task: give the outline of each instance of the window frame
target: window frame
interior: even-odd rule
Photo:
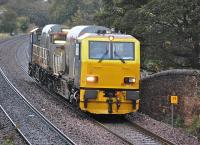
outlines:
[[[132,43],[132,47],[133,46],[132,48],[133,50],[133,58],[131,59],[124,59],[125,61],[129,61],[127,60],[131,61],[135,61],[135,43],[133,42],[122,42],[118,41],[114,42],[113,40],[111,47],[112,45],[112,60],[121,60],[119,59],[114,59],[113,55],[114,57],[114,50],[113,43]],[[122,59],[123,59],[123,58],[122,57]]]
[[[91,58],[90,51],[91,42],[103,42],[110,43],[110,50],[109,48],[110,59],[105,59],[105,58],[102,60],[121,60],[119,59],[114,59],[113,57],[114,53],[113,49],[114,51],[113,47],[113,43],[132,43],[133,45],[133,59],[123,59],[126,61],[135,61],[136,59],[135,54],[136,54],[135,50],[136,52],[135,45],[136,47],[135,42],[130,42],[116,41],[97,41],[91,40],[89,41],[88,42],[88,59],[93,60],[98,60],[101,58]]]

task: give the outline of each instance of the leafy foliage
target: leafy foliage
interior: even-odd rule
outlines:
[[[123,33],[127,33],[132,35],[141,41],[142,46],[141,50],[142,60],[142,67],[148,69],[159,71],[163,69],[190,67],[200,69],[200,20],[200,0],[168,0],[164,1],[158,0],[98,0],[100,1],[92,0],[49,0],[45,2],[44,0],[1,0],[0,3],[5,5],[7,11],[2,15],[0,15],[0,26],[2,32],[10,32],[16,29],[26,31],[28,25],[33,23],[39,26],[43,26],[49,23],[58,23],[67,25],[70,27],[77,25],[90,25],[97,24],[109,27],[113,27],[119,30]],[[12,19],[8,20],[8,16],[12,15]]]
[[[1,16],[0,30],[3,32],[7,32],[12,33],[16,28],[16,22],[15,24],[16,18],[16,14],[15,12],[10,10],[11,11],[6,11],[2,17]]]
[[[142,61],[147,63],[147,60],[159,61],[161,65],[161,69],[165,69],[171,67],[187,67],[200,68],[200,47],[199,45],[200,41],[199,39],[200,23],[199,19],[200,15],[199,13],[200,9],[200,0],[194,0],[193,1],[187,0],[182,0],[178,1],[174,0],[168,0],[164,1],[158,0],[148,0],[140,1],[134,0],[130,1],[114,0],[103,0],[103,12],[100,14],[98,14],[96,19],[100,25],[106,23],[107,26],[116,27],[134,36],[142,41]]]
[[[98,12],[100,8],[100,1],[92,0],[72,0],[74,1],[68,0],[58,0],[57,2],[56,0],[51,10],[51,21],[53,22],[60,23],[64,23],[69,26],[81,25],[94,24],[94,19],[93,21],[94,15],[94,14]]]
[[[30,23],[40,26],[42,26],[46,25],[49,21],[49,9],[53,3],[52,0],[50,0],[47,2],[46,2],[43,0],[0,0],[1,7],[0,8],[0,24],[1,28],[0,31],[3,32],[7,32],[11,33],[14,31],[21,31],[25,32],[27,30]]]
[[[17,27],[23,32],[24,32],[28,29],[29,21],[27,17],[18,17],[17,20]]]
[[[144,32],[147,44],[151,43],[150,48],[152,49],[157,48],[161,51],[160,53],[160,57],[163,57],[163,62],[168,63],[165,65],[181,66],[179,67],[186,66],[191,66],[195,68],[199,68],[199,62],[198,58],[200,53],[199,40],[199,36],[200,26],[198,22],[200,17],[199,13],[200,7],[198,0],[190,1],[188,0],[184,1],[180,1],[170,0],[163,2],[157,0],[150,3],[142,9],[139,10],[141,16],[141,20],[146,20],[145,30]],[[151,44],[152,42],[158,46],[154,46]]]
[[[193,120],[192,125],[188,127],[187,126],[187,131],[198,137],[198,140],[200,140],[200,118],[198,117],[194,117]]]
[[[43,26],[49,22],[49,16],[48,18],[49,13],[49,9],[51,5],[51,3],[49,3],[39,0],[9,0],[9,4],[8,2],[7,7],[11,9],[17,13],[19,17],[20,16],[24,16],[29,18],[30,22],[30,23],[34,23],[39,26]]]
[[[59,23],[63,23],[70,19],[74,14],[75,12],[78,8],[77,3],[79,1],[75,0],[72,1],[68,0],[57,0],[56,2],[55,0],[53,7],[51,8],[51,12],[52,20],[55,22]]]

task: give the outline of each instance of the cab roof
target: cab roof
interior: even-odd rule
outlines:
[[[115,38],[135,38],[133,36],[124,34],[111,33],[109,34],[104,34],[90,33],[86,33],[84,34],[79,37],[78,38],[79,42],[80,41],[84,39],[89,37],[93,37],[94,39],[94,37],[99,38],[103,38],[113,36]]]
[[[42,30],[42,33],[46,33],[46,34],[58,32],[61,32],[63,28],[66,28],[66,26],[58,24],[50,24],[46,25]]]
[[[103,30],[108,31],[111,29],[102,26],[90,25],[83,25],[79,26],[76,26],[69,30],[71,31],[68,32],[68,36],[67,36],[69,40],[72,39],[76,39],[82,35],[86,33],[95,33],[100,30],[102,31]]]

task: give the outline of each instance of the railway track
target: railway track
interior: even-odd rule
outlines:
[[[15,123],[8,114],[2,106],[0,104],[0,109],[3,111],[6,116],[11,122],[12,124],[21,136],[28,145],[32,145],[31,144],[28,139],[27,139],[23,133],[17,126],[17,124],[15,124]]]
[[[116,136],[125,142],[130,145],[133,145],[133,143],[122,137],[114,132],[110,130],[102,124],[96,120],[93,120],[96,125],[100,126],[105,129],[109,132]],[[54,97],[56,96],[54,95],[58,95],[51,92],[45,87],[40,84],[40,83],[29,76],[30,78],[31,79],[40,87],[45,91]],[[21,62],[21,64],[18,64],[24,72],[25,73],[28,75],[28,68],[23,65],[24,63],[25,62]],[[67,103],[64,101],[68,101],[64,98],[59,96],[57,99],[60,101],[64,103]],[[19,61],[19,60],[16,54],[16,59],[18,63]],[[21,52],[19,49],[17,52]],[[89,118],[94,119],[92,118],[88,115]],[[24,56],[27,58],[28,58],[28,56]],[[26,53],[27,55],[27,52]]]
[[[103,128],[112,134],[119,138],[123,141],[130,145],[132,145],[134,144],[125,138],[119,135],[113,131],[108,128],[104,125],[98,121],[94,119],[94,121],[93,118],[93,116],[92,118],[89,114],[88,117],[88,118],[92,119],[93,121],[94,123],[95,124],[102,127]],[[66,99],[61,97],[61,96],[57,96],[57,95],[58,94],[55,94],[49,91],[46,87],[43,86],[38,82],[34,80],[33,81],[46,92],[53,96],[54,98],[55,96],[55,95],[58,97],[55,98],[57,99],[61,102],[65,104],[66,104],[67,99],[66,101]],[[28,72],[25,70],[27,69],[22,66],[21,67],[22,69],[28,76]],[[33,79],[32,77],[31,79]]]
[[[128,120],[126,121],[130,122],[131,125],[135,127],[133,128],[135,128],[148,135],[154,138],[155,138],[164,144],[173,145],[175,145],[175,143],[162,137],[163,136],[159,136],[159,135],[154,133],[150,131],[135,123],[126,119],[124,120]]]
[[[125,139],[131,143],[131,144],[140,145],[163,145],[161,144],[168,145],[174,145],[176,144],[158,135],[151,132],[152,131],[147,130],[141,126],[140,126],[135,123],[128,120],[127,120],[125,116],[114,116],[110,115],[112,116],[100,116],[94,117],[98,124],[105,128],[105,129],[109,130],[114,133],[118,136]]]
[[[100,121],[97,119],[93,120],[95,124],[100,126],[116,136],[128,144],[137,144],[135,145],[142,144],[150,144],[154,145],[161,144],[165,144],[174,145],[174,143],[160,136],[149,131],[134,123],[127,120],[128,119],[123,118],[123,120],[113,123],[113,121],[109,123],[107,121],[107,123]],[[45,91],[55,97],[56,94],[54,94],[51,92],[46,89],[48,88],[46,88],[36,81],[34,80],[36,84],[40,87]],[[27,68],[21,63],[25,63],[23,62],[22,61],[19,65],[26,74],[28,75],[28,68]],[[61,102],[67,101],[64,98],[60,97],[59,96]],[[126,130],[129,130],[128,137],[126,135]],[[123,134],[119,131],[124,130]],[[29,57],[27,56],[23,56],[27,58]],[[131,129],[131,133],[130,135],[130,131]],[[118,128],[116,127],[117,125],[118,127]],[[17,51],[20,52],[22,51]],[[17,60],[17,55],[16,58]],[[27,52],[26,53],[27,55]]]
[[[121,122],[117,122],[118,124],[112,122],[108,123],[107,123],[100,121],[97,119],[94,120],[94,123],[102,127],[122,140],[128,144],[132,145],[133,144],[137,144],[135,145],[142,144],[150,144],[154,145],[161,144],[166,144],[173,145],[175,144],[163,138],[162,137],[151,132],[132,122],[130,122],[124,118],[123,119],[121,124]],[[52,92],[48,91],[47,88],[46,88],[36,81],[34,80],[37,85],[43,89],[45,91],[53,96],[57,95],[56,94],[52,94]],[[128,130],[132,130],[131,132],[133,133],[129,134],[129,137],[125,137],[126,133],[123,134],[120,132],[117,131],[121,131],[121,129]],[[25,68],[22,64],[20,65],[19,63],[19,65],[26,74],[28,75],[28,68]],[[59,97],[61,100],[62,103],[62,100],[66,101],[64,98],[61,98]],[[119,128],[116,128],[116,126],[119,126]],[[28,58],[28,56],[24,56],[27,58]],[[16,55],[16,59],[18,59],[17,57]],[[17,51],[20,52],[22,51]],[[32,79],[31,76],[30,78]],[[21,63],[23,63],[22,61]],[[27,52],[26,53],[27,55]],[[125,128],[127,129],[124,129]]]
[[[49,119],[61,130],[66,134],[70,136],[77,144],[85,144],[89,145],[100,144],[105,144],[116,145],[127,144],[126,142],[107,131],[101,127],[97,126],[92,123],[91,119],[83,113],[73,107],[67,103],[63,103],[63,99],[59,98],[58,96],[52,95],[45,93],[45,88],[39,89],[35,89],[38,88],[33,81],[33,79],[29,77],[27,73],[24,73],[24,71],[27,72],[27,65],[28,53],[21,48],[23,52],[25,54],[20,54],[21,52],[16,49],[28,41],[26,37],[25,40],[22,44],[23,38],[19,38],[19,39],[10,41],[7,45],[3,47],[3,51],[1,51],[1,44],[0,47],[1,54],[7,55],[10,57],[2,57],[1,62],[4,62],[0,65],[1,67],[3,63],[5,67],[3,69],[8,77],[12,82],[22,93],[26,95],[27,99],[28,100]],[[41,102],[38,102],[38,97],[33,97],[33,93],[38,96],[44,95],[48,97],[44,100],[45,97],[40,98]],[[59,113],[57,109],[58,104],[61,106],[67,106],[67,108],[59,108]],[[34,92],[41,92],[41,95],[36,94],[31,90],[35,88]],[[14,47],[11,52],[6,48],[12,47],[14,45]],[[24,91],[27,89],[22,88],[22,86],[31,89],[30,91]],[[48,104],[52,105],[54,106],[46,106],[47,98],[48,98]],[[31,92],[30,96],[32,97],[27,96],[27,92]],[[12,62],[6,58],[12,58]],[[16,40],[19,43],[14,44]],[[52,100],[55,101],[54,104],[52,104]],[[60,112],[62,110],[62,116],[61,116]],[[10,62],[6,65],[5,62]],[[37,101],[33,100],[37,98]],[[55,109],[50,109],[52,107]],[[48,112],[51,110],[53,112]],[[57,112],[53,115],[51,114]],[[17,58],[20,57],[20,59]],[[75,122],[72,121],[75,120]],[[57,144],[59,143],[54,143]]]
[[[113,123],[113,121],[109,123],[106,124],[106,123],[97,120],[93,120],[93,121],[96,125],[100,126],[105,129],[112,134],[113,134],[125,142],[125,143],[130,144],[151,144],[149,143],[156,144],[173,144],[173,143],[165,141],[164,142],[159,139],[160,138],[153,135],[149,135],[152,133],[146,133],[149,131],[142,131],[139,129],[138,128],[136,132],[140,132],[142,135],[138,135],[136,139],[132,138],[134,137],[134,133],[130,133],[129,131],[129,137],[128,135],[127,137],[125,132],[119,132],[116,130],[120,130],[119,127],[116,127],[116,124]],[[26,66],[28,57],[28,53],[26,52],[23,53],[25,54],[20,54],[22,51],[22,47],[18,47],[15,57],[17,63],[18,61],[18,67],[19,65],[26,74],[27,74],[28,68],[24,66]],[[43,87],[41,88],[50,94],[61,102],[64,103],[64,102],[63,98],[55,96],[55,94],[53,94],[46,89],[46,88]],[[123,124],[127,124],[126,125],[127,130],[132,130],[129,128],[133,128],[133,124],[127,122]],[[113,129],[112,124],[113,124],[114,127],[119,129]],[[41,87],[41,86],[38,82],[37,84]],[[19,57],[22,57],[20,60]],[[144,141],[145,139],[146,137],[146,141]],[[66,104],[70,105],[67,103],[66,103]],[[142,134],[146,134],[144,135]],[[141,131],[138,131],[139,130]]]
[[[6,86],[6,92],[8,89],[10,94],[10,91],[12,95],[8,95],[6,100],[2,100],[1,103],[1,108],[6,115],[10,120],[17,130],[28,144],[52,144],[75,145],[75,144],[72,140],[56,127],[45,117],[22,95],[8,79],[4,72],[3,73],[2,66],[0,68],[0,72],[1,78],[3,82]],[[6,41],[5,41],[1,43],[6,43]]]
[[[17,113],[12,115],[12,117],[10,115],[9,118],[15,127],[17,127],[17,130],[19,130],[19,132],[27,142],[29,144],[37,144],[41,142],[49,144],[49,143],[56,144],[60,144],[75,145],[75,143],[68,137],[63,133],[56,127],[45,117],[33,106],[31,104],[12,84],[8,79],[3,72],[1,68],[0,67],[0,72],[1,74],[9,85],[17,95],[18,99],[19,99],[17,104],[10,104],[8,105],[12,105],[12,109],[13,109],[17,108],[21,111]],[[40,129],[40,128],[44,129],[45,128],[46,130],[44,134],[40,134],[40,136],[39,140],[35,139],[34,138],[33,132],[35,132],[39,133],[41,131],[45,131]],[[29,117],[34,118],[32,123],[35,123],[33,122],[38,121],[39,124],[28,124],[30,123],[30,119]],[[8,113],[1,107],[7,115],[8,117]],[[20,116],[20,118],[15,118],[15,116]],[[19,109],[19,106],[17,105],[20,105],[21,109]],[[12,110],[8,111],[10,112],[14,111]],[[4,106],[5,108],[7,107],[5,106]],[[13,119],[10,118],[12,118],[13,116]],[[49,133],[51,134],[46,134]],[[51,139],[54,138],[53,140]],[[28,114],[28,118],[27,117]]]

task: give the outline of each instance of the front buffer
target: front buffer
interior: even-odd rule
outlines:
[[[81,89],[80,92],[80,106],[81,110],[89,112],[95,114],[125,114],[133,112],[136,112],[139,108],[139,91],[134,91],[130,90],[124,91],[119,91],[110,89],[110,90],[104,89],[106,90],[99,90],[91,89],[93,90],[87,89]]]

